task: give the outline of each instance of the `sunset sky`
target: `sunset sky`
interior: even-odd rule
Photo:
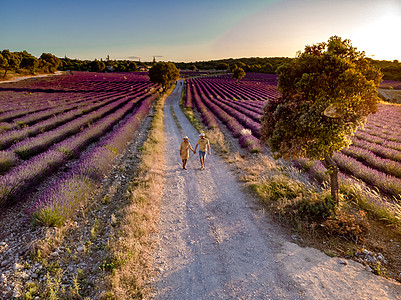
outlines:
[[[226,58],[283,56],[292,57],[306,45],[326,41],[332,34],[349,39],[359,51],[365,51],[366,55],[375,59],[401,60],[401,40],[398,35],[401,25],[401,0],[212,0],[150,0],[146,1],[128,0],[69,0],[14,1],[0,0],[0,18],[1,22],[0,41],[0,50],[20,51],[25,50],[38,57],[44,52],[50,52],[57,56],[84,59],[105,58],[108,54],[111,59],[128,59],[132,57],[140,57],[142,61],[151,61],[153,56],[161,56],[156,60],[173,61],[196,61]]]

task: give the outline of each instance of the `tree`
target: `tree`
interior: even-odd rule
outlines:
[[[246,74],[244,70],[240,67],[233,69],[233,73],[232,77],[236,79],[237,79],[238,82],[245,77]]]
[[[0,53],[0,68],[4,68],[4,67],[8,62],[3,56],[1,52]]]
[[[42,54],[39,59],[39,67],[46,73],[54,73],[61,65],[62,67],[62,63],[61,59],[50,53],[42,53]]]
[[[39,65],[39,61],[37,58],[25,51],[21,52],[22,58],[20,65],[21,68],[29,70],[32,75],[34,75],[36,70],[37,69]]]
[[[237,65],[238,67],[243,69],[244,70],[248,68],[247,64],[243,63],[245,62],[239,61],[238,60]]]
[[[263,141],[268,144],[277,155],[287,159],[292,159],[303,157],[320,160],[327,169],[330,175],[332,200],[338,205],[338,168],[333,158],[333,153],[351,144],[350,136],[356,131],[357,127],[365,124],[367,115],[376,112],[378,99],[376,88],[381,81],[382,76],[379,69],[370,64],[366,58],[364,52],[357,52],[349,40],[343,40],[339,37],[333,36],[327,42],[305,47],[304,52],[298,54],[295,60],[289,62],[278,68],[280,98],[268,102],[264,109],[261,132]]]
[[[228,69],[229,67],[227,63],[219,63],[216,67],[217,70],[222,70],[224,71]]]
[[[95,60],[90,63],[89,68],[90,66],[90,71],[95,72],[101,72],[105,70],[106,66],[104,62],[103,61],[99,61],[95,59]]]
[[[20,62],[19,56],[14,53],[13,53],[8,50],[4,50],[1,52],[2,56],[2,60],[1,57],[0,65],[4,70],[5,71],[3,77],[6,77],[7,72],[10,70],[14,70],[18,68],[20,64],[21,60]]]
[[[191,71],[196,71],[197,69],[196,65],[192,65],[190,68]]]
[[[267,63],[263,65],[262,68],[262,72],[265,73],[274,73],[274,68],[272,64],[268,63]]]
[[[161,84],[163,88],[164,89],[171,83],[179,78],[179,71],[176,67],[174,63],[168,62],[158,62],[153,65],[153,66],[149,71],[149,77],[152,82],[159,84]]]
[[[126,67],[126,71],[129,72],[133,72],[137,70],[137,65],[136,63],[132,61],[128,61]]]

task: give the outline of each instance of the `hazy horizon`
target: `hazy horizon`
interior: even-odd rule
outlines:
[[[335,1],[321,0],[259,0],[187,1],[179,0],[168,2],[156,0],[145,3],[140,1],[117,0],[112,3],[104,0],[94,1],[53,1],[45,0],[37,2],[23,0],[3,2],[0,17],[5,25],[0,33],[0,50],[21,51],[26,50],[37,57],[47,51],[57,56],[81,59],[104,59],[109,55],[111,59],[131,59],[145,61],[152,61],[155,55],[157,60],[180,62],[189,62],[248,57],[293,57],[307,45],[325,41],[331,36],[336,35],[350,40],[359,51],[365,51],[366,56],[380,60],[401,60],[401,41],[394,35],[396,28],[401,28],[401,2],[394,0],[384,0],[380,2],[372,0],[339,0]]]

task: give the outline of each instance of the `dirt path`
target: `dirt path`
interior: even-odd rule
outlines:
[[[178,105],[181,92],[180,83],[171,96],[167,99],[165,107],[165,134],[166,138],[165,155],[166,182],[162,202],[160,228],[160,247],[155,255],[157,276],[154,280],[155,293],[152,298],[159,299],[401,299],[401,286],[366,271],[363,266],[353,261],[329,257],[319,251],[309,248],[301,248],[289,240],[258,207],[256,200],[242,190],[241,185],[220,157],[213,154],[206,159],[206,170],[201,171],[197,154],[191,157],[188,163],[188,170],[182,170],[178,150],[183,135],[188,135],[191,143],[194,147],[199,135],[183,114]],[[172,115],[172,107],[184,132],[177,127]]]
[[[13,78],[8,80],[0,81],[0,85],[2,83],[7,83],[16,82],[32,78],[38,78],[51,76],[60,75],[64,73],[61,71],[57,71],[53,74],[48,74],[32,75],[17,77]]]

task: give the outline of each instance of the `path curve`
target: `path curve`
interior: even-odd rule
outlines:
[[[317,250],[310,248],[302,248],[291,242],[287,238],[260,209],[253,198],[242,190],[241,185],[220,157],[213,154],[206,159],[206,170],[201,171],[197,153],[189,159],[187,171],[182,169],[179,154],[179,147],[183,135],[187,135],[194,147],[199,135],[178,107],[182,86],[180,82],[165,104],[165,186],[161,205],[160,228],[160,245],[155,257],[157,275],[154,279],[154,299],[401,299],[401,286],[366,271],[363,266],[353,261],[329,257]],[[181,132],[172,115],[172,107],[183,130]]]

